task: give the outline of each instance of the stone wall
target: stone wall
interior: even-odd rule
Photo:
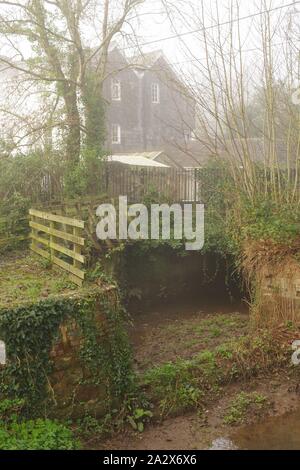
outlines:
[[[6,361],[0,370],[0,399],[11,398],[23,398],[26,407],[53,416],[64,418],[76,418],[88,414],[96,417],[105,414],[111,406],[115,406],[130,389],[132,373],[131,351],[126,330],[124,314],[116,287],[107,285],[100,288],[92,285],[87,289],[75,294],[57,296],[0,311],[0,340],[4,343],[6,351]]]
[[[82,362],[79,355],[81,344],[83,340],[79,327],[74,320],[69,319],[59,327],[59,334],[51,352],[50,356],[53,362],[53,372],[49,378],[49,387],[50,395],[56,403],[54,410],[55,415],[74,418],[82,416],[87,413],[97,416],[101,416],[105,411],[106,389],[104,384],[96,385],[89,383],[90,376],[89,372]],[[97,322],[100,328],[104,321],[102,313],[98,311],[97,316]]]
[[[254,315],[256,322],[262,324],[267,323],[285,323],[289,321],[298,323],[300,320],[300,264],[293,257],[288,257],[276,263],[267,264],[261,268],[256,277],[256,301],[254,307]]]

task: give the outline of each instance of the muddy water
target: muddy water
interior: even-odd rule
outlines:
[[[263,423],[246,426],[231,436],[231,440],[220,438],[215,440],[212,445],[211,449],[230,449],[253,450],[300,450],[300,408],[297,411],[273,418],[266,419]]]

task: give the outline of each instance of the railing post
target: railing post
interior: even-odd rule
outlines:
[[[53,248],[51,248],[51,244],[55,243],[55,239],[53,235],[50,232],[50,259],[52,260],[55,255],[55,252]],[[55,229],[55,225],[53,221],[50,221],[50,226],[51,230]]]
[[[74,253],[76,253],[81,255],[81,247],[75,243],[74,242],[73,249]],[[78,227],[73,227],[73,235],[76,236],[80,237],[81,235],[81,229],[77,228]],[[73,263],[74,267],[80,269],[81,267],[81,263],[75,259],[73,259]]]

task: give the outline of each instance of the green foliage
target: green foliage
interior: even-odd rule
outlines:
[[[81,196],[85,196],[89,194],[98,194],[103,190],[101,186],[102,181],[101,176],[101,172],[104,153],[100,153],[93,150],[86,149],[82,151],[79,162],[66,167],[64,181],[64,189],[65,197],[70,198],[75,198]]]
[[[15,399],[13,400],[7,399],[0,401],[0,422],[4,422],[6,423],[11,421],[17,419],[18,416],[20,416],[23,410],[25,404],[25,400],[23,399]]]
[[[253,205],[245,202],[242,208],[242,222],[241,233],[242,239],[249,238],[257,240],[258,239],[269,240],[281,243],[287,243],[299,236],[300,230],[300,209],[298,205],[277,204],[270,199],[256,200]]]
[[[142,378],[142,382],[149,400],[160,406],[161,415],[175,414],[185,410],[196,409],[202,406],[217,395],[221,386],[234,380],[250,378],[263,371],[269,371],[290,363],[290,351],[282,348],[270,334],[266,332],[257,336],[249,335],[231,342],[224,343],[213,350],[206,350],[188,360],[180,360],[163,364],[146,371]],[[263,402],[258,395],[253,395],[250,402],[259,406]],[[245,402],[242,397],[241,402]]]
[[[232,245],[232,240],[228,233],[227,228],[229,210],[234,200],[232,191],[233,183],[231,177],[225,164],[221,162],[212,162],[198,171],[197,176],[201,190],[201,202],[205,207],[205,243],[202,251],[208,253],[213,252],[225,257],[233,253],[235,248]]]
[[[144,410],[143,408],[134,408],[133,413],[128,415],[127,419],[132,428],[137,431],[142,432],[144,431],[145,423],[145,422],[149,421],[150,418],[152,418],[153,414],[152,412],[148,410]]]
[[[232,400],[223,419],[224,423],[229,425],[236,424],[240,424],[244,422],[248,414],[260,411],[266,406],[268,406],[267,397],[263,395],[256,392],[249,393],[241,392]]]
[[[102,97],[101,89],[98,82],[98,75],[90,70],[85,78],[83,101],[85,117],[85,137],[81,147],[81,153],[79,161],[75,164],[72,161],[71,164],[66,166],[64,174],[65,194],[67,197],[71,198],[88,194],[97,194],[102,191],[101,182],[101,172],[103,156],[107,154],[104,148],[104,144],[106,136],[105,121],[105,103]]]
[[[108,285],[112,286],[116,286],[116,281],[114,277],[106,272],[103,266],[100,262],[96,262],[94,266],[90,268],[86,276],[86,280],[93,282],[97,280],[99,280]]]
[[[3,199],[2,203],[0,203],[0,252],[4,252],[10,249],[16,249],[24,243],[28,235],[29,227],[27,219],[29,206],[29,200],[18,193],[14,193],[7,199]]]
[[[76,433],[79,437],[87,442],[91,440],[102,439],[112,434],[114,429],[113,414],[107,413],[102,419],[98,419],[91,415],[87,415],[77,421]]]
[[[53,153],[50,158],[42,152],[36,152],[26,155],[15,155],[0,159],[0,191],[1,203],[9,202],[16,195],[18,195],[26,200],[30,199],[33,203],[39,201],[43,194],[41,184],[41,180],[44,175],[51,173],[55,176],[61,174],[62,166],[61,155],[57,153]]]
[[[79,442],[75,440],[72,431],[64,425],[54,421],[40,419],[34,420],[22,421],[18,422],[15,418],[8,425],[0,421],[0,450],[74,450],[79,449]]]
[[[134,376],[132,370],[132,355],[124,325],[123,312],[120,305],[112,305],[109,299],[101,298],[97,307],[105,312],[106,322],[107,326],[105,329],[103,324],[99,328],[95,328],[95,309],[90,309],[89,303],[84,302],[76,317],[78,324],[81,328],[84,340],[80,354],[83,361],[86,365],[92,375],[92,383],[97,384],[105,383],[108,397],[111,402],[116,398],[124,397],[133,387]],[[81,312],[85,312],[84,316]]]
[[[85,125],[86,130],[85,147],[88,151],[94,152],[96,156],[101,155],[106,135],[105,118],[105,101],[102,96],[101,90],[101,86],[99,86],[99,73],[90,70],[86,77],[85,90],[83,100],[85,111],[86,122]]]
[[[268,240],[278,243],[282,243],[287,245],[299,235],[300,225],[300,211],[299,204],[291,204],[274,198],[270,190],[263,194],[258,192],[255,198],[251,199],[236,182],[229,173],[229,167],[219,162],[210,164],[198,171],[198,177],[201,189],[201,201],[205,206],[205,244],[202,252],[214,252],[224,257],[233,256],[237,265],[245,242],[249,239],[256,240]],[[258,182],[263,182],[268,177],[257,167],[256,177]],[[284,183],[284,172],[282,171],[282,186]]]
[[[174,363],[167,363],[149,370],[144,375],[143,380],[146,387],[151,387],[154,399],[159,401],[160,410],[162,415],[174,414],[197,407],[201,403],[202,392],[197,386],[197,379],[192,375],[193,363],[189,361],[180,360]]]

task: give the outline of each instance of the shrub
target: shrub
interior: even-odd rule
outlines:
[[[38,419],[19,422],[15,420],[9,424],[0,423],[0,450],[74,450],[79,448],[79,442],[74,439],[72,431],[64,425],[57,422],[49,420]]]

